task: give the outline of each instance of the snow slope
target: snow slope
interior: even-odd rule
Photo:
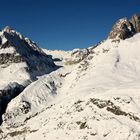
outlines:
[[[66,61],[55,62],[63,67],[47,75],[42,76],[36,81],[30,85],[19,95],[11,101],[8,105],[6,112],[3,116],[4,121],[0,129],[0,138],[3,140],[57,140],[103,140],[101,139],[110,140],[140,140],[140,85],[139,87],[140,79],[140,34],[136,34],[135,36],[125,40],[116,41],[108,39],[95,48],[88,48],[85,52],[85,50],[67,52],[57,51],[48,51],[55,57]],[[71,61],[75,63],[66,63]]]

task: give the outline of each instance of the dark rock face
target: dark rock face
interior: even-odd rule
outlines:
[[[4,85],[5,86],[0,87],[0,123],[2,123],[2,114],[6,112],[5,111],[9,102],[14,98],[20,94],[31,82],[37,79],[37,76],[41,76],[42,75],[47,74],[58,68],[54,63],[53,59],[48,55],[43,52],[37,45],[37,44],[30,40],[31,39],[26,38],[19,33],[15,31],[11,28],[7,26],[1,31],[0,32],[0,69],[2,69],[5,73],[5,68],[11,67],[13,68],[4,75],[8,80]],[[18,74],[16,80],[16,73],[14,73],[14,79],[11,80],[6,74],[11,72],[15,67],[15,70],[21,74],[22,74],[25,69],[27,75],[29,75],[27,78],[23,76],[23,79],[17,80],[18,78]],[[27,113],[30,107],[30,105],[26,102],[25,102],[21,105],[23,109],[24,110],[19,110],[25,113]],[[20,64],[22,63],[21,67],[18,67],[19,63]],[[15,65],[13,67],[12,63],[13,64]],[[22,69],[21,71],[19,70]],[[22,82],[19,81],[21,80]]]
[[[9,120],[10,119],[14,117],[15,118],[18,116],[20,116],[20,114],[27,114],[31,109],[31,104],[29,102],[25,101],[21,102],[19,106],[13,111],[15,112],[12,112],[8,113],[10,112],[7,113],[6,111],[3,117],[2,118],[3,121],[8,122]],[[12,125],[11,123],[10,125]]]
[[[8,67],[8,64],[13,63],[19,63],[23,61],[22,57],[19,55],[16,56],[16,55],[8,53],[4,53],[6,54],[0,54],[0,65],[5,64],[7,64]]]
[[[139,33],[140,33],[140,17],[136,15],[134,15],[130,20],[126,18],[121,19],[113,26],[112,30],[109,34],[108,38],[111,39],[121,39],[125,40],[124,39],[132,37],[134,34]]]
[[[4,63],[4,67],[8,66],[12,63],[16,63],[25,62],[27,65],[28,73],[32,75],[31,77],[34,76],[33,78],[34,80],[34,77],[42,75],[48,73],[57,68],[53,61],[53,60],[50,56],[45,54],[37,45],[37,44],[30,40],[31,39],[26,38],[19,33],[15,31],[10,27],[6,26],[3,31],[2,29],[2,33],[0,36],[0,51],[3,50],[0,54],[0,65],[3,65]],[[12,52],[6,51],[5,53],[5,50],[12,50]]]
[[[15,82],[16,83],[12,83],[10,84],[2,90],[0,90],[0,117],[1,117],[4,112],[5,112],[7,105],[11,100],[12,99],[22,92],[23,91],[25,87],[24,86],[19,84]],[[2,118],[0,118],[0,123],[1,125],[2,121]]]
[[[130,21],[131,21],[132,24],[136,32],[139,33],[140,31],[140,17],[136,15],[133,15]]]

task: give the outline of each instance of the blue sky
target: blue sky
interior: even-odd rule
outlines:
[[[126,16],[129,17],[135,13],[140,14],[140,0],[1,0],[0,17],[0,27],[1,29],[8,25],[12,27],[26,36],[30,38],[39,44],[39,46],[44,48],[53,49],[70,50],[74,48],[85,48],[90,46],[106,38],[113,25],[118,19]]]

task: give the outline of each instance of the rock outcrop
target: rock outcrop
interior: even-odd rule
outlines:
[[[135,14],[136,15],[133,15],[130,21],[132,24],[136,32],[139,33],[140,31],[140,16],[139,16]]]
[[[12,83],[8,85],[7,84],[7,88],[6,86],[3,90],[0,90],[0,125],[2,122],[2,118],[1,117],[4,112],[5,114],[5,112],[7,105],[11,100],[12,99],[22,92],[23,91],[25,87],[24,86],[19,84],[15,82],[16,83]]]
[[[124,39],[132,37],[134,34],[139,33],[140,33],[140,18],[139,16],[135,14],[135,16],[134,14],[130,20],[127,18],[123,18],[118,21],[117,22],[113,27],[112,30],[109,34],[108,38],[111,39],[121,39],[125,40]]]

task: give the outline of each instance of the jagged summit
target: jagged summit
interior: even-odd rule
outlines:
[[[126,17],[121,19],[117,21],[115,25],[113,26],[112,30],[109,34],[108,38],[111,39],[125,39],[131,37],[135,34],[140,32],[140,16],[139,16],[136,14],[134,14],[130,20]]]
[[[46,73],[47,73],[51,70],[50,69],[55,67],[55,65],[53,62],[53,61],[50,56],[46,55],[37,45],[37,44],[30,40],[31,39],[26,38],[21,34],[12,29],[11,27],[7,26],[1,31],[0,36],[0,67],[2,66],[6,67],[9,66],[14,63],[21,63],[23,62],[27,64],[28,70],[31,74],[40,75]]]
[[[30,40],[31,39],[26,38],[21,34],[11,28],[12,27],[7,26],[1,31],[0,32],[0,123],[2,122],[1,117],[2,115],[5,111],[7,105],[10,101],[12,99],[22,92],[26,86],[28,86],[31,82],[35,81],[38,77],[56,70],[57,66],[54,63],[52,58],[48,55],[43,52],[42,49],[37,46],[37,44]]]
[[[3,30],[4,32],[8,32],[9,33],[13,30],[10,26],[6,26]]]

